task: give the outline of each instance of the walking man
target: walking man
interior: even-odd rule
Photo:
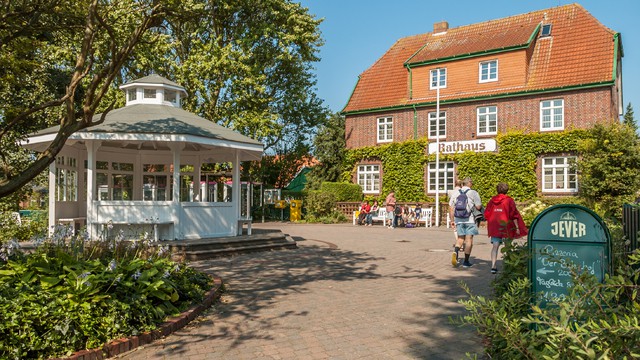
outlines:
[[[457,266],[459,259],[459,250],[464,245],[464,256],[463,267],[467,268],[472,266],[469,260],[473,244],[473,236],[479,234],[472,210],[473,206],[478,210],[482,209],[482,204],[480,196],[477,191],[471,189],[472,185],[472,180],[469,176],[462,180],[462,187],[450,198],[449,205],[449,217],[454,220],[451,224],[457,235],[457,239],[452,256],[451,262],[453,266]]]

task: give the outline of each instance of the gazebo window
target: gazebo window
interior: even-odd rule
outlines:
[[[196,197],[197,193],[194,190],[194,165],[180,165],[180,202],[191,202],[196,201]]]
[[[177,100],[176,91],[173,91],[165,90],[164,96],[164,100],[173,104],[176,104]]]
[[[78,174],[76,158],[60,156],[56,158],[56,201],[77,201]]]
[[[128,101],[133,101],[137,100],[137,89],[133,88],[134,89],[130,89],[127,91],[128,97]]]
[[[162,164],[143,164],[143,200],[148,201],[166,201],[171,200],[171,187],[169,182],[167,181],[170,177],[168,170],[169,166]]]
[[[145,88],[144,91],[144,98],[150,98],[155,99],[156,97],[156,89],[151,89]]]
[[[232,187],[229,184],[231,177],[227,177],[224,173],[207,173],[201,175],[201,188],[200,190],[202,199],[207,202],[231,202],[231,191]]]
[[[112,162],[112,168],[113,172],[112,175],[113,193],[112,200],[133,200],[133,174],[134,168],[132,163],[128,163]]]
[[[99,201],[118,200],[133,200],[133,190],[134,168],[133,163],[112,162],[110,167],[110,163],[106,161],[96,161],[96,184],[97,198]]]
[[[96,186],[98,194],[97,199],[101,201],[110,200],[108,178],[109,180],[108,169],[108,162],[104,161],[96,161]]]

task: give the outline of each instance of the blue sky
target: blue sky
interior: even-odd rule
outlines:
[[[358,75],[368,68],[390,48],[396,40],[403,37],[432,31],[433,23],[447,20],[451,28],[568,4],[576,1],[552,0],[527,1],[523,0],[494,0],[488,1],[466,0],[433,1],[417,0],[299,0],[303,6],[309,8],[309,12],[317,18],[325,18],[320,27],[325,43],[320,52],[321,61],[315,64],[317,79],[317,94],[333,112],[340,111],[345,106],[357,80]],[[636,121],[640,120],[640,25],[640,0],[584,0],[577,2],[606,26],[622,35],[624,53],[623,62],[623,98],[625,110],[630,101],[634,109]]]

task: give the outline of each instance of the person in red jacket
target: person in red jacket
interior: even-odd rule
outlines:
[[[491,251],[492,275],[497,273],[496,262],[499,248],[504,239],[515,239],[526,235],[528,231],[525,225],[521,215],[517,209],[514,201],[507,193],[509,188],[507,183],[499,183],[497,186],[497,195],[492,198],[488,203],[485,210],[485,216],[487,223],[488,235],[491,239],[491,242],[493,246]]]

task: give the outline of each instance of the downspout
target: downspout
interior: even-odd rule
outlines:
[[[409,100],[412,100],[413,96],[413,90],[412,71],[411,67],[407,64],[407,68],[409,72]],[[413,135],[414,140],[417,140],[417,112],[415,104],[412,105],[412,106],[414,113],[414,137]]]
[[[411,106],[413,107],[414,115],[414,140],[417,140],[418,136],[417,131],[418,133],[417,126],[417,114],[416,105],[414,104]]]

